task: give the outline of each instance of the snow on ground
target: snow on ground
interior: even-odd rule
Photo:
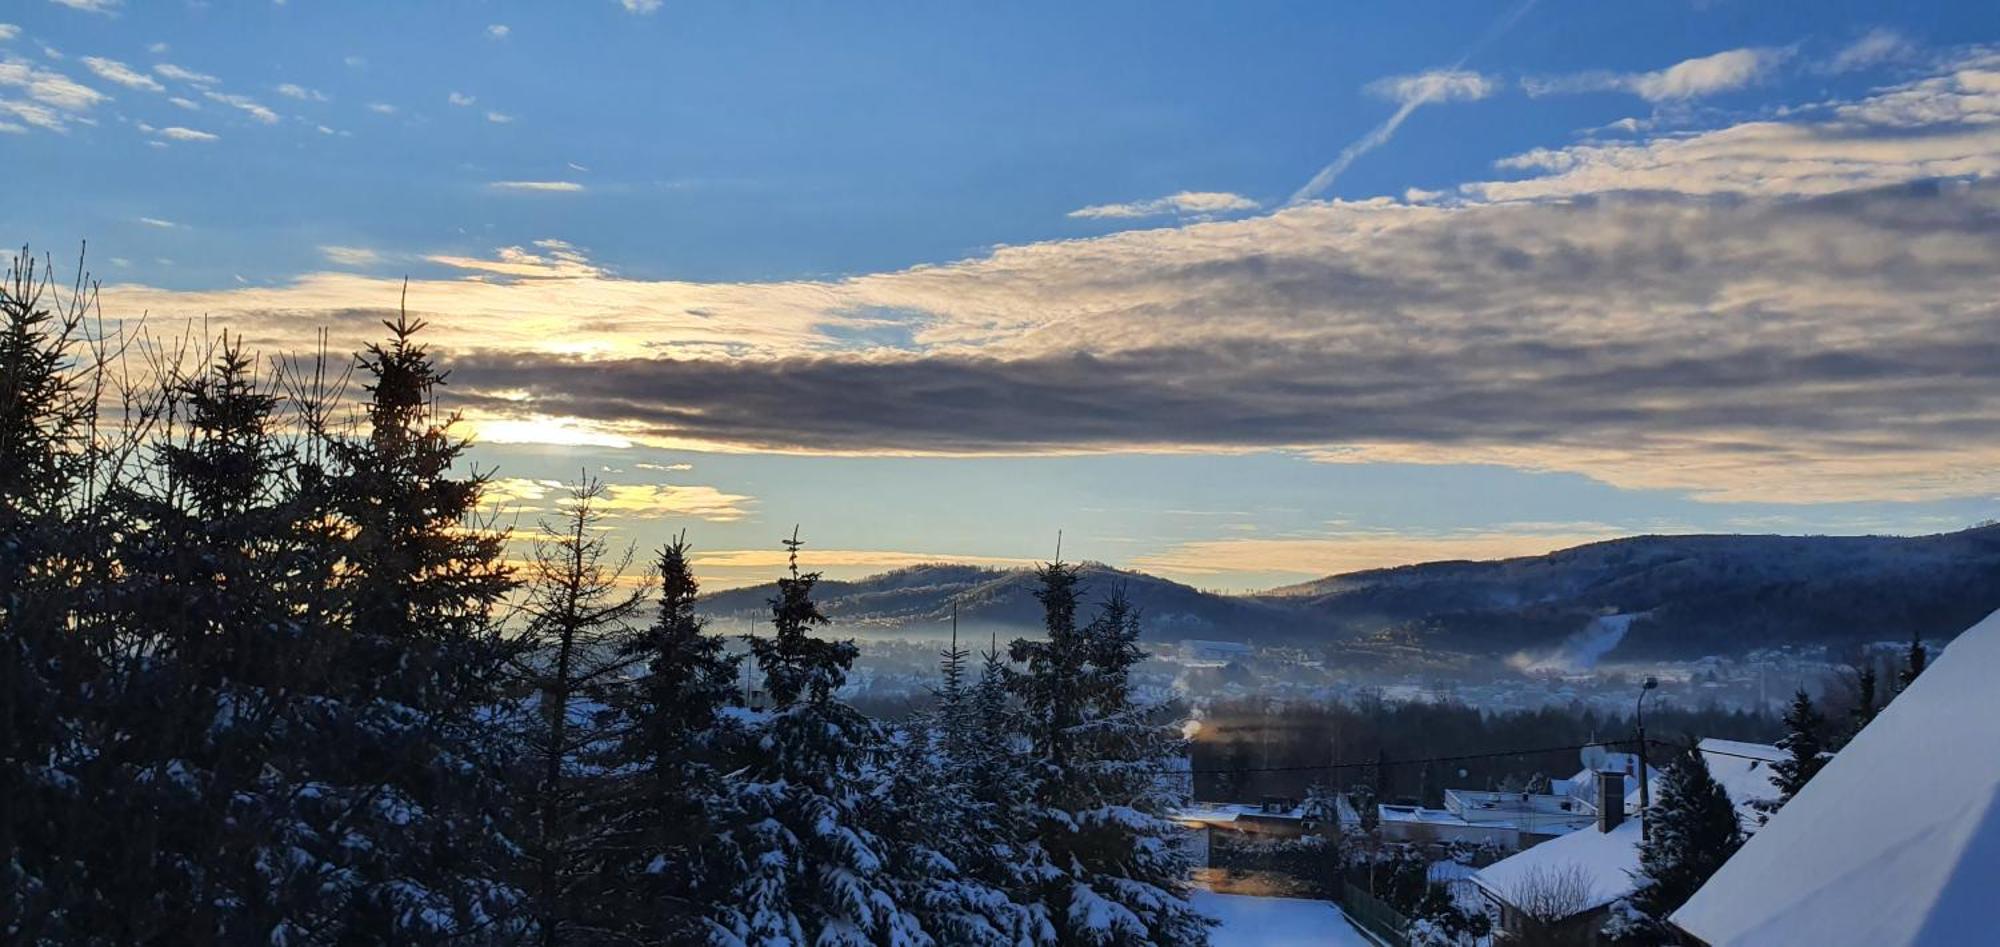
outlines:
[[[1222,922],[1211,935],[1211,947],[1375,947],[1375,942],[1369,939],[1330,902],[1302,899],[1219,894],[1198,889],[1191,897],[1198,909]]]

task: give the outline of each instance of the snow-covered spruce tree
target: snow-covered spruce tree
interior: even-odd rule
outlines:
[[[441,416],[434,398],[444,378],[415,336],[424,325],[403,315],[388,324],[390,340],[367,348],[358,361],[368,395],[362,434],[331,442],[327,506],[337,522],[342,567],[334,579],[348,633],[328,675],[322,757],[316,761],[325,825],[301,857],[318,859],[327,878],[326,923],[350,942],[428,943],[503,931],[522,895],[512,882],[515,845],[504,832],[511,822],[503,728],[495,726],[509,647],[492,612],[515,583],[501,559],[505,537],[476,518],[486,476],[451,476],[469,443],[454,432],[458,416]]]
[[[836,697],[857,650],[852,642],[814,638],[812,629],[829,623],[811,597],[819,574],[798,572],[796,534],[787,543],[791,564],[771,603],[775,635],[751,639],[752,653],[774,706],[759,720],[743,758],[736,794],[741,813],[723,843],[742,852],[742,870],[722,908],[726,929],[738,942],[754,945],[819,945],[825,947],[931,944],[916,915],[897,901],[886,864],[887,846],[871,825],[884,736],[873,722]]]
[[[1018,869],[1004,862],[1015,843],[999,797],[984,782],[1013,778],[995,769],[1002,750],[982,743],[975,692],[965,673],[970,652],[958,646],[955,623],[950,645],[940,653],[940,677],[935,708],[894,730],[886,788],[875,807],[881,835],[888,840],[890,884],[896,896],[939,944],[1009,946],[1034,942],[1033,917],[1008,894],[1018,880]],[[1007,739],[1005,730],[983,734],[986,741]]]
[[[1804,689],[1798,689],[1783,719],[1786,733],[1775,745],[1787,753],[1786,758],[1772,764],[1773,782],[1780,794],[1774,799],[1760,801],[1757,806],[1766,816],[1777,811],[1808,783],[1825,764],[1827,757],[1823,736],[1825,721]]]
[[[699,591],[684,534],[662,548],[657,561],[661,595],[656,620],[621,641],[616,653],[633,668],[633,676],[608,692],[615,736],[600,766],[608,783],[592,810],[606,857],[589,893],[589,914],[599,925],[641,944],[692,944],[733,938],[714,919],[729,917],[725,906],[742,863],[721,830],[739,819],[725,774],[729,752],[742,744],[728,708],[738,704],[737,660],[725,652],[721,638],[707,634],[694,609]]]
[[[85,299],[81,291],[64,300],[53,292],[47,271],[24,249],[13,257],[0,289],[0,800],[0,932],[0,941],[11,943],[57,942],[63,939],[69,899],[86,888],[73,829],[91,819],[79,794],[75,767],[90,755],[81,733],[84,689],[96,679],[102,661],[77,613],[87,562],[98,561],[103,530],[77,506],[91,469],[90,436],[96,403],[83,378]]]
[[[1648,837],[1640,845],[1640,868],[1631,894],[1614,905],[1603,932],[1620,943],[1670,944],[1679,942],[1667,918],[1693,895],[1743,843],[1744,835],[1738,812],[1723,788],[1714,780],[1703,757],[1692,745],[1679,751],[1662,776],[1656,805],[1648,817]]]
[[[294,566],[286,451],[271,430],[280,399],[258,381],[252,358],[225,336],[198,375],[168,379],[165,411],[142,479],[112,489],[110,503],[120,524],[112,555],[121,567],[118,582],[106,592],[123,659],[114,685],[99,689],[96,700],[122,721],[119,740],[103,746],[94,766],[105,835],[90,848],[147,855],[110,864],[102,887],[127,899],[99,916],[120,926],[113,939],[145,941],[160,938],[263,940],[306,911],[281,864],[286,863],[299,770],[291,750],[302,735],[297,720],[299,672],[315,665],[281,589]]]
[[[618,642],[631,634],[627,624],[645,602],[646,590],[624,588],[632,550],[615,551],[602,530],[604,516],[598,505],[607,492],[602,482],[584,474],[569,488],[559,520],[542,519],[526,571],[528,598],[523,608],[527,622],[512,662],[527,702],[516,717],[524,764],[518,773],[527,824],[518,834],[526,860],[524,883],[532,900],[537,942],[547,947],[589,938],[605,921],[586,910],[587,889],[613,863],[606,850],[606,827],[597,821],[597,798],[606,786],[596,765],[611,735],[602,697],[633,658],[619,653]]]
[[[1047,640],[1017,640],[1011,647],[1012,660],[1027,667],[1013,678],[1037,759],[1030,770],[1038,812],[1037,843],[1046,865],[1028,895],[1056,929],[1056,943],[1068,945],[1205,945],[1211,921],[1187,901],[1188,864],[1165,812],[1184,801],[1184,789],[1163,778],[1164,762],[1183,748],[1181,736],[1157,708],[1136,704],[1130,694],[1129,672],[1140,660],[1138,616],[1121,594],[1112,596],[1086,626],[1077,626],[1080,570],[1057,560],[1039,570]]]

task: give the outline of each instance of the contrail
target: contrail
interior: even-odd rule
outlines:
[[[1389,118],[1362,137],[1349,145],[1287,200],[1287,206],[1318,197],[1357,159],[1388,141],[1416,108],[1430,101],[1427,95],[1420,95],[1403,102]],[[1458,71],[1471,58],[1514,26],[1539,0],[1525,0],[1522,4],[1489,28],[1447,71]]]

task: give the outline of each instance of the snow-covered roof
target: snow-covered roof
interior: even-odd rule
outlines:
[[[1631,891],[1633,874],[1639,866],[1638,846],[1642,837],[1641,822],[1635,813],[1607,834],[1590,825],[1533,847],[1478,871],[1473,881],[1512,904],[1523,886],[1559,871],[1574,870],[1587,882],[1591,893],[1577,908],[1578,913],[1607,904]],[[1711,771],[1740,810],[1748,811],[1750,801],[1774,794],[1768,779],[1768,760],[1783,758],[1782,752],[1769,745],[1710,739],[1698,744]],[[1628,796],[1629,808],[1636,812],[1638,795],[1635,780],[1628,779],[1635,787]],[[1648,767],[1655,774],[1653,790],[1656,797],[1659,790],[1657,767]],[[1756,762],[1738,757],[1755,756]]]
[[[1641,838],[1639,821],[1632,818],[1607,833],[1590,826],[1540,844],[1477,871],[1473,882],[1509,903],[1518,903],[1525,888],[1563,873],[1576,872],[1589,891],[1576,905],[1577,914],[1601,906],[1626,894],[1631,888],[1631,872],[1638,870],[1638,844]]]
[[[2000,612],[1967,630],[1737,853],[1673,918],[1674,923],[1712,945],[1866,944],[1877,945],[1991,943],[2000,915],[2000,712],[1995,712],[1994,681],[2000,678]]]
[[[1775,798],[1780,794],[1772,781],[1773,772],[1769,764],[1786,758],[1787,754],[1775,746],[1710,738],[1702,740],[1698,746],[1713,777],[1724,789],[1746,821],[1746,827],[1753,826],[1756,813],[1752,802]]]

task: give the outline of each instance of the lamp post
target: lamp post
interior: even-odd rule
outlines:
[[[1659,686],[1657,678],[1649,675],[1643,682],[1635,707],[1635,720],[1637,732],[1640,792],[1640,819],[1642,840],[1649,839],[1648,811],[1650,807],[1650,786],[1647,744],[1643,721],[1643,708],[1645,697]]]

